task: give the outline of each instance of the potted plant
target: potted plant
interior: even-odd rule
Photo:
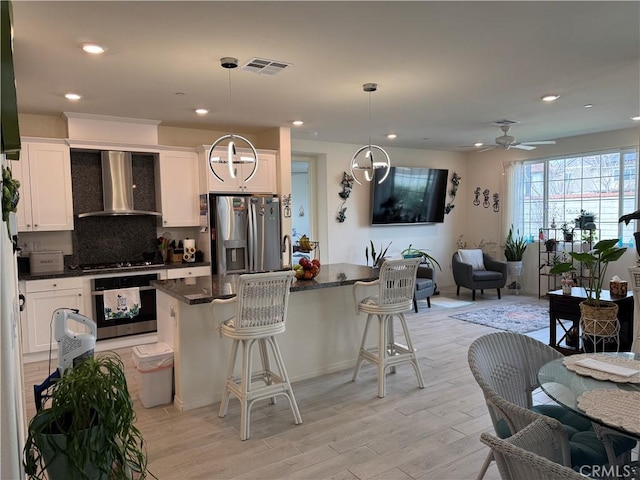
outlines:
[[[633,220],[640,220],[640,210],[636,210],[636,211],[629,214],[622,215],[619,219],[619,224],[624,221],[626,226]],[[635,245],[638,256],[640,256],[640,231],[634,232]]]
[[[563,233],[563,237],[565,242],[572,242],[573,240],[573,235],[574,229],[570,227],[569,226],[567,222],[563,222],[561,226],[561,229]]]
[[[374,268],[379,266],[384,260],[384,258],[392,242],[391,241],[383,251],[381,245],[381,251],[379,254],[376,252],[374,244],[372,240],[370,240],[371,254],[372,261],[372,265]],[[369,247],[365,247],[365,255],[368,267],[369,255]]]
[[[601,294],[605,283],[607,266],[611,262],[617,261],[626,251],[626,247],[617,247],[618,239],[608,239],[597,242],[593,249],[588,252],[568,252],[573,261],[562,262],[551,268],[550,273],[555,274],[564,274],[576,270],[573,260],[579,262],[583,268],[587,268],[590,272],[585,289],[587,294],[587,299],[580,303],[581,317],[581,324],[584,334],[602,337],[613,334],[616,328],[618,305],[613,302],[601,300]]]
[[[549,238],[544,242],[546,249],[547,252],[552,252],[556,251],[557,247],[557,240],[553,238]]]
[[[442,268],[436,259],[424,251],[422,250],[412,248],[412,244],[410,244],[408,248],[402,251],[401,254],[403,258],[414,258],[421,257],[431,266],[436,265],[442,272]]]
[[[576,227],[582,229],[591,230],[595,229],[595,214],[594,214],[583,209],[581,209],[580,214],[574,221]]]
[[[517,276],[522,275],[522,259],[527,246],[527,244],[522,235],[521,236],[518,229],[514,235],[512,224],[508,233],[505,243],[505,249],[504,253],[506,258],[510,275]]]
[[[146,449],[141,433],[134,424],[136,417],[128,390],[122,360],[115,354],[111,353],[84,360],[65,372],[62,377],[53,382],[49,396],[50,400],[44,408],[39,409],[30,422],[24,450],[24,463],[26,472],[30,478],[55,480],[60,479],[131,479],[133,471],[140,480],[147,477]]]

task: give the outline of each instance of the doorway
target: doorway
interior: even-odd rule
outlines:
[[[294,243],[304,234],[311,240],[316,241],[315,220],[315,211],[314,172],[315,172],[313,159],[309,157],[298,156],[293,158],[291,164],[292,186],[292,199],[291,203],[292,215],[292,235]]]

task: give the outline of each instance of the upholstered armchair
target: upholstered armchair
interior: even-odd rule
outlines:
[[[417,271],[415,293],[413,303],[415,312],[418,312],[417,300],[427,299],[428,308],[431,308],[430,297],[434,294],[436,289],[435,274],[433,268],[425,265],[420,265]]]
[[[499,300],[501,297],[500,289],[506,285],[507,277],[507,263],[495,260],[490,256],[478,249],[476,250],[460,250],[453,254],[452,263],[453,276],[457,287],[457,295],[459,295],[461,286],[472,290],[472,300],[475,300],[475,291],[479,289],[483,295],[485,289],[496,288]]]

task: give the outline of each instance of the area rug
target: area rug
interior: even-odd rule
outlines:
[[[475,302],[464,301],[446,297],[439,295],[430,297],[430,301],[433,306],[448,308],[456,308],[468,306],[473,305]]]
[[[519,333],[525,333],[549,327],[549,316],[548,307],[530,304],[522,303],[475,310],[449,316],[452,318],[469,322],[483,325],[498,329]]]

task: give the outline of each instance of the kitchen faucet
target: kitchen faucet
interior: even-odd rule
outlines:
[[[291,238],[289,234],[284,234],[282,241],[282,253],[288,252],[288,264],[283,266],[283,268],[293,269],[292,261],[293,262],[292,242]]]

